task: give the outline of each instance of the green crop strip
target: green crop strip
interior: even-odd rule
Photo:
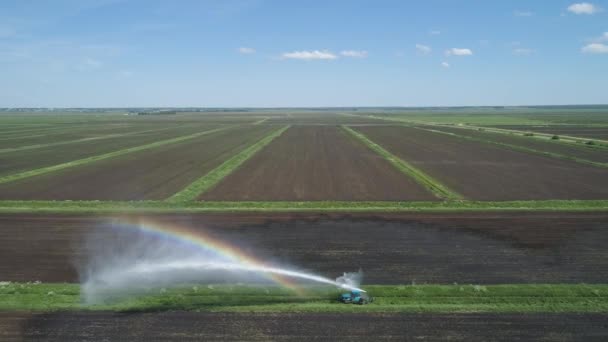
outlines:
[[[230,127],[225,127],[201,132],[179,137],[159,141],[152,143],[123,149],[99,155],[89,157],[68,162],[18,173],[0,177],[0,184],[40,175],[82,165],[127,154],[151,149],[165,145],[184,141],[205,135],[228,129]]]
[[[399,170],[405,174],[413,178],[417,182],[426,188],[438,197],[442,199],[451,200],[460,200],[464,197],[450,189],[422,171],[394,155],[362,134],[346,126],[341,126],[344,129],[358,139],[372,150],[383,157]]]
[[[170,129],[174,129],[177,127],[165,127],[167,128],[145,130],[125,133],[115,134],[109,134],[100,136],[61,141],[50,143],[30,145],[11,148],[0,149],[0,153],[5,153],[21,151],[58,146],[71,144],[75,143],[102,140],[133,135],[162,131]]]
[[[1,282],[0,287],[0,311],[12,311],[107,310],[128,312],[143,311],[188,310],[215,312],[439,312],[447,313],[466,312],[515,312],[575,313],[608,313],[608,285],[564,284],[555,285],[535,284],[479,285],[372,285],[364,287],[374,299],[373,303],[364,306],[338,303],[337,298],[341,292],[332,287],[314,286],[305,288],[304,295],[298,296],[290,290],[273,286],[251,286],[192,284],[184,285],[174,288],[150,288],[132,292],[128,289],[112,296],[112,300],[94,304],[82,303],[79,284],[54,284]]]
[[[518,151],[536,154],[550,157],[560,159],[568,160],[580,163],[604,168],[608,168],[608,163],[597,162],[589,160],[571,156],[569,156],[553,152],[542,151],[530,148],[512,144],[494,141],[487,139],[461,135],[456,133],[440,131],[440,130],[420,128],[415,126],[414,128],[431,132],[441,134],[447,135],[470,141],[479,142],[488,144],[492,144],[498,146]]]
[[[168,201],[173,202],[183,202],[195,200],[199,195],[210,189],[221,181],[225,177],[234,171],[245,162],[273,140],[279,136],[291,126],[286,126],[274,131],[254,144],[248,147],[226,161],[219,166],[192,183],[188,186],[169,198]]]
[[[64,213],[87,214],[154,213],[169,213],[246,212],[341,212],[349,213],[360,212],[374,213],[379,212],[489,212],[507,212],[511,211],[522,212],[570,212],[581,211],[608,212],[608,200],[547,200],[543,201],[507,201],[501,202],[479,201],[410,202],[392,202],[388,201],[368,202],[313,201],[303,202],[260,202],[194,201],[183,202],[161,201],[0,201],[0,213]]]

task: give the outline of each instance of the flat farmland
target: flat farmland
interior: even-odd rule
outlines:
[[[26,146],[50,144],[69,141],[115,135],[123,135],[145,133],[151,131],[173,129],[180,127],[176,124],[169,127],[161,124],[144,124],[139,125],[129,124],[100,124],[81,127],[82,126],[72,126],[60,128],[47,132],[38,132],[22,133],[18,135],[6,135],[0,134],[0,152],[6,149],[17,148]]]
[[[201,231],[245,249],[265,260],[280,260],[282,265],[294,265],[298,268],[331,278],[361,268],[365,275],[364,284],[459,284],[608,283],[608,235],[606,231],[607,213],[511,213],[429,214],[410,213],[384,215],[292,214],[187,214],[145,215],[146,219],[162,225],[175,225]],[[109,224],[114,216],[23,214],[2,214],[0,218],[0,273],[5,281],[79,282],[77,267],[87,257],[83,242],[92,233],[100,244],[126,243]]]
[[[517,151],[480,142],[467,141],[460,138],[404,126],[384,127],[369,127],[354,127],[354,128],[405,161],[427,173],[450,188],[470,199],[477,200],[529,200],[552,199],[608,199],[608,170],[564,160]]]
[[[53,146],[23,151],[16,151],[5,153],[0,153],[0,176],[12,174],[24,171],[58,164],[92,156],[130,147],[142,145],[158,141],[177,137],[217,128],[217,125],[200,125],[195,125],[179,126],[174,129],[160,130],[131,135],[127,135],[100,141],[89,141],[81,142],[59,146]],[[49,145],[53,142],[49,140]]]
[[[549,134],[562,135],[585,138],[592,139],[608,140],[608,127],[572,125],[573,126],[565,125],[517,125],[504,125],[492,127],[496,128],[518,130],[528,132],[537,132]]]
[[[275,128],[268,126],[242,126],[213,133],[179,143],[166,145],[147,150],[129,154],[55,172],[32,177],[0,185],[0,199],[41,200],[45,199],[60,200],[125,200],[164,199],[176,193],[241,150],[257,141]]]
[[[377,123],[380,124],[385,123],[385,121],[367,117],[351,115],[342,115],[329,112],[323,113],[288,113],[280,117],[271,117],[268,122],[272,124],[282,124],[305,125],[330,125],[353,124]]]
[[[245,341],[263,341],[276,340],[301,341],[411,341],[415,340],[432,341],[575,341],[604,341],[608,335],[605,314],[502,314],[462,313],[456,314],[356,313],[204,313],[176,311],[159,313],[66,312],[38,313],[0,313],[0,340],[5,341],[87,341],[164,341],[168,340],[191,341]]]
[[[202,195],[201,200],[244,200],[279,201],[283,200],[302,201],[345,200],[437,200],[434,196],[407,176],[401,173],[386,161],[338,127],[330,126],[293,126],[263,150],[256,154],[237,170],[225,178],[214,188]]]
[[[439,127],[435,126],[432,129],[464,136],[483,139],[500,143],[504,143],[537,150],[548,152],[584,159],[591,161],[604,163],[608,162],[608,150],[589,147],[582,145],[581,146],[537,139],[515,135],[488,132],[476,130],[445,127]]]

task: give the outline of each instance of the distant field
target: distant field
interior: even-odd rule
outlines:
[[[217,186],[200,197],[205,200],[255,200],[276,201],[287,200],[298,201],[333,200],[437,200],[432,194],[393,167],[386,161],[338,127],[318,126],[293,126],[259,153],[246,162],[243,166],[225,178]]]
[[[564,144],[557,141],[534,139],[522,136],[488,132],[470,129],[434,126],[432,129],[464,136],[471,137],[528,148],[540,151],[544,151],[572,157],[576,158],[580,158],[592,161],[605,163],[608,162],[608,150],[592,148],[585,145]]]
[[[241,126],[178,143],[159,147],[56,172],[50,173],[0,185],[0,199],[10,199],[97,200],[125,200],[166,199],[209,171],[240,150],[260,139],[273,128],[269,126]],[[153,137],[161,138],[161,134],[155,132]]]
[[[505,125],[503,126],[496,126],[497,128],[519,130],[529,132],[536,132],[559,135],[563,135],[591,139],[597,139],[608,140],[608,127],[580,126],[556,125],[524,125],[526,126],[518,125]]]
[[[0,153],[0,176],[16,173],[22,171],[43,167],[70,161],[125,148],[145,144],[175,137],[182,136],[219,127],[214,125],[202,125],[187,125],[165,130],[123,136],[102,141],[88,141],[55,147],[51,146],[37,149],[4,153]],[[48,144],[62,140],[50,140],[49,138]]]
[[[269,119],[267,123],[272,124],[283,124],[306,125],[337,125],[350,123],[351,124],[364,124],[369,123],[374,124],[386,124],[382,120],[365,117],[361,117],[352,115],[343,115],[336,113],[317,113],[301,114],[303,113],[291,114],[288,113],[282,116]]]
[[[556,159],[512,150],[478,142],[467,141],[459,138],[408,127],[356,127],[357,130],[399,157],[421,169],[450,188],[470,199],[482,200],[569,199],[599,199],[608,197],[608,174],[606,170],[569,161]]]

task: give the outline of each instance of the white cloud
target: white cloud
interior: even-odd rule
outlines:
[[[582,3],[575,3],[571,5],[568,7],[568,11],[574,13],[578,15],[585,14],[590,15],[599,12],[600,10],[598,7],[590,3],[584,2]]]
[[[324,50],[324,51],[315,50],[313,51],[296,51],[284,53],[280,56],[284,59],[312,60],[334,60],[338,58],[338,56],[328,51]]]
[[[432,35],[440,35],[441,33],[441,31],[437,30],[433,30],[429,31],[429,34]]]
[[[582,50],[583,53],[596,54],[608,54],[608,45],[601,43],[592,43],[583,47]]]
[[[534,13],[529,11],[519,11],[519,10],[514,12],[514,16],[519,17],[530,17],[534,15]]]
[[[416,50],[419,55],[427,55],[431,53],[432,52],[432,48],[428,46],[420,44],[416,44],[415,46]]]
[[[447,50],[446,49],[445,54],[448,56],[453,56],[451,55],[458,56],[468,56],[473,55],[473,51],[467,48],[452,48]]]
[[[238,52],[242,54],[253,54],[257,51],[253,48],[247,47],[240,47],[239,49],[238,47]]]
[[[526,56],[531,54],[535,52],[534,51],[533,49],[525,48],[517,48],[513,49],[513,54],[517,56]]]
[[[442,67],[445,68],[449,68],[450,66],[451,65],[447,62],[443,61],[441,64]]]
[[[361,58],[365,58],[368,56],[368,52],[363,50],[345,50],[340,52],[341,55],[346,57]]]
[[[608,32],[604,32],[602,36],[592,39],[591,38],[591,42],[597,42],[599,43],[604,42],[608,42]]]

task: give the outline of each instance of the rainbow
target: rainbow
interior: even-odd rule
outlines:
[[[211,252],[232,262],[244,266],[249,266],[257,268],[272,268],[272,266],[257,258],[244,252],[237,247],[210,235],[203,230],[197,230],[173,224],[160,223],[148,219],[138,218],[125,218],[116,219],[112,221],[114,227],[144,232],[165,239],[167,239],[208,252]],[[270,273],[264,273],[265,277],[278,285],[289,289],[300,295],[304,295],[304,290],[289,278],[281,275]]]

